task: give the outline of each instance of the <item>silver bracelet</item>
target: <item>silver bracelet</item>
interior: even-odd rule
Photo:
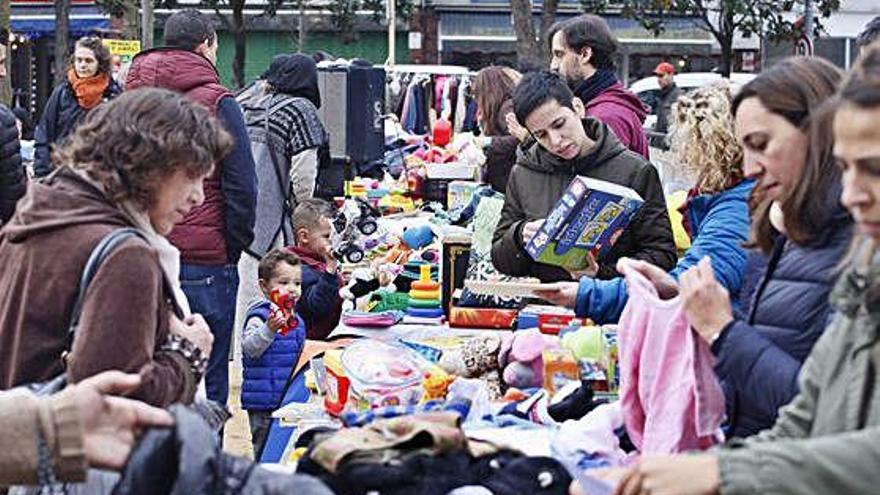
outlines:
[[[206,370],[208,362],[208,356],[203,355],[202,351],[194,343],[187,339],[176,334],[169,334],[167,341],[161,348],[163,350],[174,352],[179,354],[185,358],[190,366],[190,370],[198,377],[203,376]]]

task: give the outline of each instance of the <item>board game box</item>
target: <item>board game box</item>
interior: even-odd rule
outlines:
[[[538,231],[526,246],[526,251],[535,261],[564,268],[570,271],[582,270],[588,267],[587,252],[592,253],[595,259],[599,259],[612,247],[642,206],[643,200],[634,190],[614,183],[576,175]]]

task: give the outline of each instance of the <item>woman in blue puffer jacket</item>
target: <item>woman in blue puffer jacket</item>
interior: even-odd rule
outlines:
[[[727,82],[704,87],[682,96],[673,104],[669,132],[673,162],[685,169],[686,173],[696,178],[696,185],[689,193],[687,202],[682,208],[684,227],[692,239],[692,245],[669,274],[676,278],[706,255],[711,258],[716,275],[731,294],[732,300],[737,297],[742,280],[746,257],[743,245],[748,238],[749,226],[748,200],[754,184],[752,180],[744,180],[742,168],[742,148],[735,138],[731,108],[731,89]],[[578,317],[587,317],[600,324],[617,322],[629,298],[625,280],[621,277],[605,280],[583,277],[578,284],[560,284],[560,291],[540,292],[542,297],[561,305],[574,306]]]

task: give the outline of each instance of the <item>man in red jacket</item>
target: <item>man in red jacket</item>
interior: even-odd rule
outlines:
[[[566,79],[572,91],[585,105],[585,117],[593,117],[606,124],[625,147],[649,159],[649,147],[642,125],[647,115],[647,108],[635,94],[625,88],[615,75],[613,57],[618,48],[618,43],[605,20],[598,16],[586,14],[555,23],[548,32],[551,55],[551,70],[560,74]]]
[[[204,105],[217,116],[234,138],[234,148],[227,157],[215,166],[215,172],[204,182],[205,202],[189,212],[167,237],[181,252],[181,285],[194,312],[203,314],[214,335],[214,344],[205,377],[208,398],[225,405],[228,395],[228,359],[231,343],[239,281],[237,264],[243,250],[253,241],[256,203],[256,171],[242,112],[232,93],[220,84],[215,66],[218,46],[217,35],[208,17],[195,9],[185,9],[175,13],[166,20],[164,28],[165,47],[144,51],[133,59],[125,84],[126,90],[149,86],[175,90]]]

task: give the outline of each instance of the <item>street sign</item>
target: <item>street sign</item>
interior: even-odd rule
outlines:
[[[141,44],[139,40],[104,39],[103,42],[112,54],[119,55],[123,63],[130,61],[137,53],[141,51]]]

